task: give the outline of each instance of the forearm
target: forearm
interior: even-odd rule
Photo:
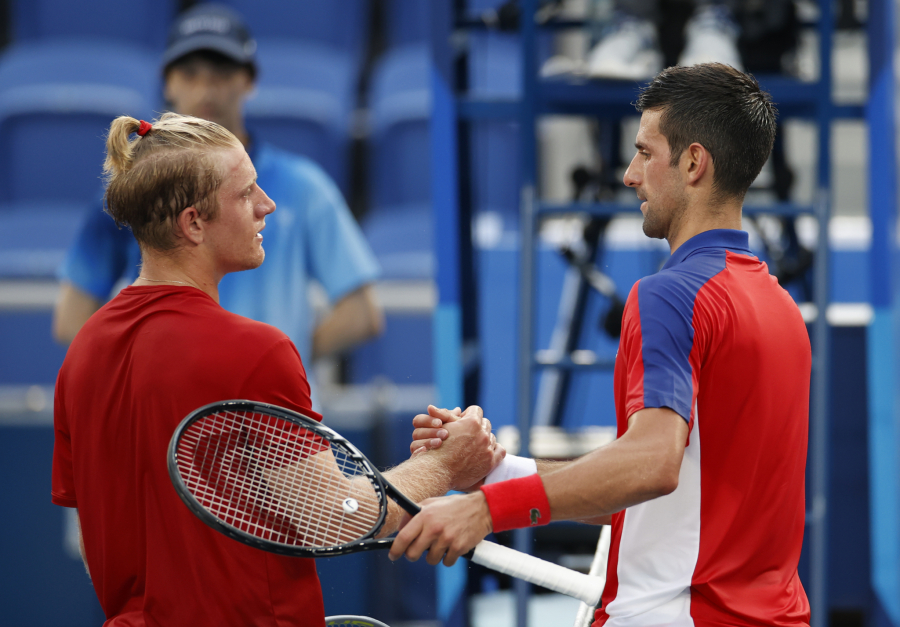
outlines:
[[[80,521],[80,516],[78,516],[76,509],[76,518],[78,538],[79,552],[89,579],[91,578],[90,572],[87,561],[86,557],[86,553],[84,544],[82,531]]]
[[[381,333],[384,325],[383,312],[375,297],[372,285],[365,285],[340,299],[331,311],[317,327],[313,335],[313,359],[339,353]]]
[[[429,498],[444,495],[452,489],[453,479],[451,471],[433,453],[427,452],[410,459],[396,467],[384,473],[386,479],[413,502],[419,503]],[[393,534],[399,527],[404,511],[399,505],[390,500],[385,524],[378,536],[385,536]]]
[[[542,477],[547,474],[557,471],[572,463],[575,460],[552,460],[536,459],[537,471]]]
[[[543,478],[544,476],[557,471],[571,464],[575,460],[550,460],[534,459],[537,472]],[[611,524],[611,515],[604,515],[600,516],[592,516],[588,518],[578,519],[578,521],[586,524],[601,525],[606,525]],[[507,479],[528,476],[529,472],[520,471],[520,472],[507,473]],[[504,464],[512,458],[515,459],[514,456],[507,455]],[[492,483],[489,479],[485,483]]]
[[[59,296],[54,310],[52,327],[54,339],[61,344],[67,345],[71,343],[77,333],[84,324],[102,305],[99,301],[76,287],[70,282],[64,281],[60,286]]]
[[[673,435],[653,433],[652,419],[674,420],[668,416],[661,418],[655,415],[617,440],[557,469],[541,475],[550,505],[552,519],[603,522],[605,517],[629,507],[670,493],[676,489],[688,426],[674,412],[670,412],[681,424],[671,424]],[[635,433],[640,428],[644,433]]]

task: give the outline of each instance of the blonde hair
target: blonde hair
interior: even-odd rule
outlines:
[[[152,123],[152,128],[142,136],[130,137],[141,129],[141,121],[127,116],[118,117],[111,124],[106,143],[107,147],[104,171],[106,181],[105,208],[119,226],[129,226],[142,248],[146,246],[163,251],[173,249],[176,244],[173,227],[177,217],[185,208],[193,206],[206,218],[215,219],[217,211],[216,194],[223,177],[211,152],[243,147],[240,141],[228,130],[214,122],[174,113],[166,113]]]

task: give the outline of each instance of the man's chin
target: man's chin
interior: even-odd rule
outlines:
[[[665,239],[665,232],[654,220],[649,220],[645,215],[642,225],[643,232],[647,237],[655,239]]]
[[[256,269],[261,266],[264,260],[265,255],[263,254],[251,260],[248,260],[240,266],[229,272],[239,272]]]

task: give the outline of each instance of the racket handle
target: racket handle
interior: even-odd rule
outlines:
[[[471,557],[472,561],[480,565],[571,597],[576,598],[593,607],[598,604],[602,594],[604,583],[602,579],[583,574],[566,568],[488,541],[482,541],[475,548]]]

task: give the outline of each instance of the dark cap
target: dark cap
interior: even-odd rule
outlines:
[[[162,60],[163,68],[167,68],[171,63],[188,54],[202,50],[210,50],[221,54],[239,64],[247,64],[255,68],[256,42],[251,36],[241,16],[226,6],[214,4],[199,4],[178,16],[170,31],[166,50]]]

